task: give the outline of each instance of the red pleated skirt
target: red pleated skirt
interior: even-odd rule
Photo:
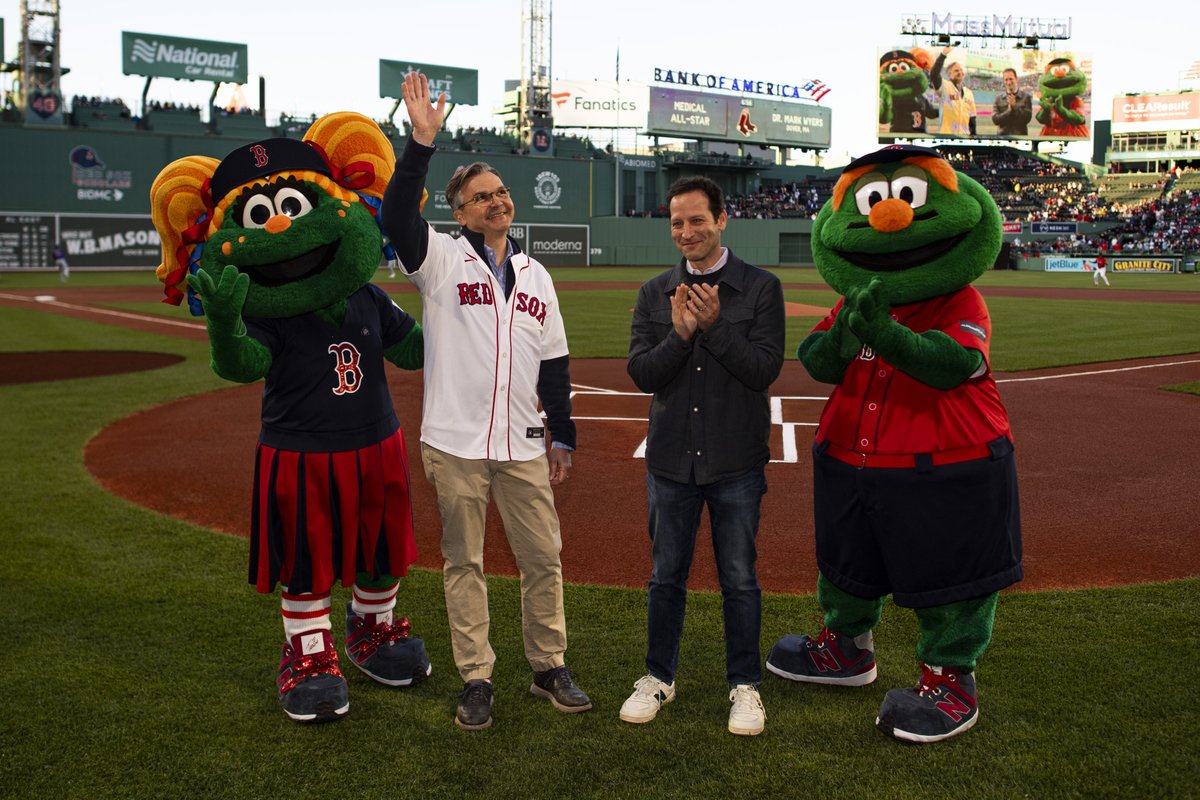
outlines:
[[[292,593],[327,592],[339,578],[344,586],[355,585],[357,574],[366,573],[373,582],[389,576],[401,578],[416,559],[407,457],[401,429],[380,443],[356,450],[327,453],[296,452],[277,449],[259,443],[256,458],[250,544],[249,581],[261,593],[271,593],[280,582]]]

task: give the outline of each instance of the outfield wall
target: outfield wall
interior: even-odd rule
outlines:
[[[607,218],[594,218],[591,223],[591,264],[597,266],[629,266],[672,265],[679,260],[679,252],[671,240],[669,223],[666,218]],[[804,219],[760,220],[730,219],[720,240],[746,262],[764,266],[812,266],[811,243],[812,220]]]

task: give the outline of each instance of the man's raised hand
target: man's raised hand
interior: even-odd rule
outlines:
[[[445,93],[439,93],[436,106],[432,105],[427,76],[418,72],[410,72],[405,77],[402,87],[402,95],[412,127],[412,137],[420,144],[431,146],[437,133],[444,123],[446,99]]]

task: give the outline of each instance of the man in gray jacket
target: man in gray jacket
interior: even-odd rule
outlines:
[[[647,673],[621,708],[620,719],[636,724],[652,721],[663,704],[673,699],[689,572],[703,507],[709,508],[714,550],[723,599],[727,670],[731,704],[729,731],[750,736],[762,732],[766,716],[756,688],[762,676],[760,652],[761,594],[756,572],[756,539],[769,452],[770,411],[767,389],[781,371],[784,342],[784,303],[780,280],[770,273],[742,261],[719,242],[727,221],[721,189],[708,178],[690,177],[674,182],[667,195],[673,241],[683,256],[679,264],[641,286],[633,317],[628,371],[638,388],[652,395],[646,456],[649,527],[654,567],[649,585]]]

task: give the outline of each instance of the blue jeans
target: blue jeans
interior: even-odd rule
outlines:
[[[762,674],[759,642],[761,621],[761,592],[756,573],[756,537],[759,525],[761,496],[768,490],[762,464],[738,476],[703,486],[691,481],[685,485],[647,473],[649,532],[652,544],[653,569],[648,592],[648,647],[646,663],[650,675],[668,683],[674,682],[684,621],[688,578],[703,506],[708,505],[715,559],[722,592],[726,650],[727,678],[730,685],[761,682]]]

